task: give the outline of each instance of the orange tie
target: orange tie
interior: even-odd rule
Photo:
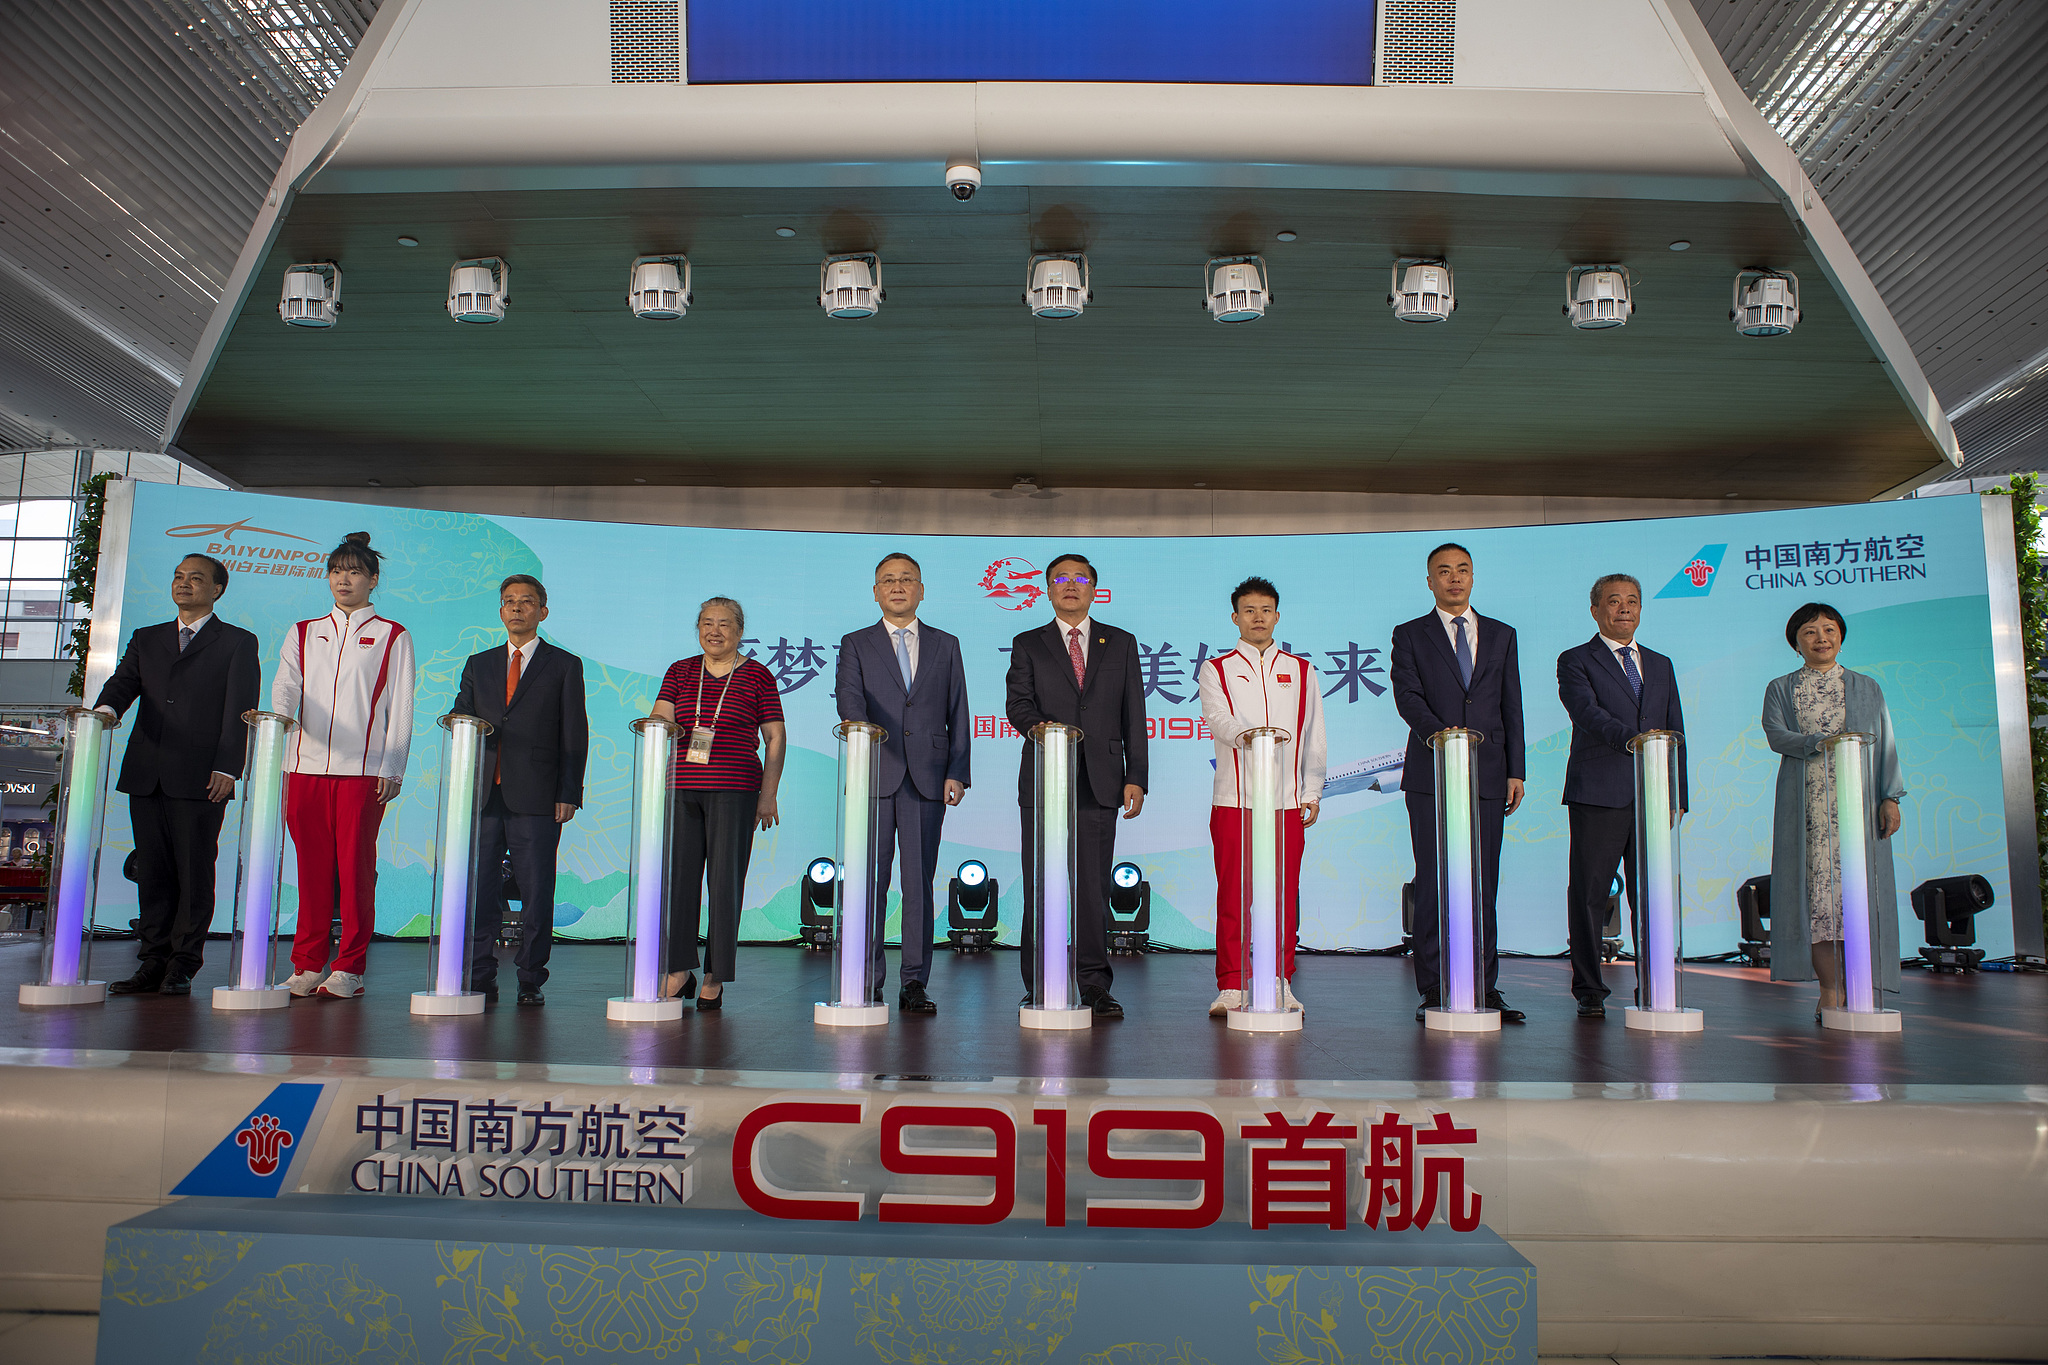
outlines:
[[[521,674],[521,650],[511,649],[505,691],[505,699],[508,709],[516,692]],[[502,784],[502,743],[501,743],[495,781]]]

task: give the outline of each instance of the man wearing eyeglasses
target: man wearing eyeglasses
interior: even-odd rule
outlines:
[[[970,780],[971,725],[959,639],[918,619],[925,590],[917,560],[896,551],[884,557],[875,570],[874,599],[883,611],[881,622],[845,635],[839,648],[835,697],[842,721],[873,722],[886,732],[877,764],[880,801],[870,905],[877,910],[869,931],[871,984],[878,989],[885,980],[880,911],[885,908],[892,861],[900,846],[902,903],[898,1009],[903,1014],[936,1014],[937,1007],[928,994],[934,934],[934,887],[945,811],[962,800]]]
[[[1107,943],[1108,899],[1118,811],[1131,820],[1142,810],[1149,777],[1144,697],[1137,641],[1129,632],[1092,620],[1091,610],[1101,579],[1084,556],[1067,552],[1048,565],[1045,587],[1056,614],[1054,622],[1014,637],[1007,679],[1007,716],[1016,731],[1028,737],[1041,723],[1054,722],[1078,728],[1082,734],[1076,792],[1075,958],[1081,1001],[1097,1018],[1122,1019],[1124,1010],[1110,993],[1112,978]],[[1035,868],[1032,773],[1035,746],[1026,738],[1020,771],[1024,869],[1027,883]],[[1029,1004],[1033,1004],[1034,928],[1026,915],[1021,960]]]

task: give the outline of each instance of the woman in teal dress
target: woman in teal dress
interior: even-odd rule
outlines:
[[[1802,667],[1767,684],[1761,721],[1769,746],[1782,756],[1776,787],[1771,878],[1772,980],[1819,980],[1821,1006],[1840,1009],[1844,1002],[1841,860],[1835,821],[1832,750],[1822,747],[1823,738],[1849,730],[1876,738],[1867,755],[1874,775],[1874,805],[1864,813],[1877,834],[1870,878],[1877,942],[1877,987],[1892,992],[1900,990],[1897,905],[1891,837],[1901,826],[1900,802],[1905,793],[1891,722],[1881,688],[1872,677],[1843,668],[1838,659],[1847,631],[1843,615],[1827,604],[1809,603],[1794,611],[1786,627],[1787,642],[1802,658]]]

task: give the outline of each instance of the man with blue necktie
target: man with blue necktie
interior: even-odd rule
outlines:
[[[878,758],[879,809],[871,906],[886,907],[892,860],[900,846],[902,902],[898,1008],[903,1014],[935,1014],[938,1009],[927,993],[934,939],[934,887],[945,811],[962,800],[970,779],[971,724],[959,639],[917,619],[924,592],[918,561],[897,551],[876,565],[874,599],[883,610],[883,621],[844,636],[838,653],[835,696],[841,720],[876,723],[887,733]],[[880,912],[869,929],[871,980],[878,987],[885,979]]]
[[[1591,588],[1591,613],[1599,629],[1594,638],[1561,654],[1557,662],[1559,696],[1574,727],[1562,798],[1568,810],[1570,841],[1568,885],[1568,939],[1573,970],[1572,988],[1581,1018],[1603,1018],[1607,989],[1602,978],[1601,947],[1608,895],[1617,862],[1624,868],[1631,904],[1636,899],[1634,758],[1627,745],[1636,735],[1653,730],[1685,730],[1674,668],[1668,657],[1642,647],[1634,641],[1641,615],[1641,584],[1626,573],[1600,577]],[[1689,804],[1686,749],[1677,749],[1680,814]]]
[[[1484,736],[1475,750],[1480,842],[1485,1002],[1506,1023],[1523,1023],[1525,1014],[1508,1006],[1497,989],[1496,905],[1504,821],[1522,802],[1525,772],[1523,716],[1515,629],[1498,619],[1482,617],[1469,606],[1474,577],[1470,552],[1451,542],[1431,551],[1427,559],[1427,583],[1437,603],[1434,611],[1394,628],[1390,672],[1397,711],[1411,729],[1401,783],[1407,804],[1416,871],[1413,886],[1413,967],[1421,1001],[1416,1018],[1441,1004],[1434,759],[1428,738],[1446,728],[1469,728]]]

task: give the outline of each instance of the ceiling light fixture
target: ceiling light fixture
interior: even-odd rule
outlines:
[[[819,304],[829,317],[837,319],[864,319],[874,315],[886,297],[881,285],[881,269],[878,256],[873,253],[851,253],[826,257],[821,266]]]
[[[1276,240],[1283,242],[1292,242],[1297,240],[1298,234],[1291,230],[1281,230],[1276,235]]]
[[[1010,499],[1027,497],[1042,500],[1054,499],[1062,496],[1057,492],[1041,488],[1035,481],[1035,476],[1028,474],[1018,474],[1010,488],[993,492],[991,496],[1000,499]]]
[[[1056,320],[1079,317],[1092,296],[1087,258],[1082,254],[1051,253],[1032,256],[1027,267],[1027,288],[1023,297],[1033,317]]]
[[[690,264],[686,256],[643,256],[635,259],[630,268],[627,300],[634,317],[652,320],[675,320],[685,316],[692,301]]]
[[[1447,321],[1456,307],[1453,272],[1443,258],[1401,257],[1391,269],[1388,302],[1395,317],[1401,321],[1422,324]]]
[[[781,238],[792,238],[796,235],[795,229],[785,226],[781,227],[777,227],[774,231],[775,235]]]
[[[1205,285],[1203,305],[1215,320],[1222,323],[1241,323],[1256,320],[1263,316],[1272,303],[1269,276],[1262,257],[1250,255],[1212,258],[1205,266]]]
[[[1682,252],[1690,249],[1692,243],[1688,240],[1682,239],[1672,241],[1668,245],[1668,249],[1674,252]]]
[[[1567,272],[1567,294],[1563,311],[1575,329],[1600,330],[1625,326],[1635,308],[1632,298],[1632,277],[1626,266],[1618,264],[1572,265]]]
[[[410,235],[400,235],[396,240],[398,245],[409,248],[419,246],[419,239]]]
[[[503,321],[509,302],[509,266],[502,258],[492,257],[459,261],[451,268],[447,309],[452,318],[465,323],[488,324]]]
[[[290,265],[285,272],[278,309],[280,318],[290,326],[316,329],[330,328],[337,323],[342,306],[340,300],[341,275],[337,265],[330,261]]]
[[[1750,337],[1774,337],[1790,333],[1800,320],[1797,277],[1790,272],[1756,268],[1738,270],[1733,283],[1733,302],[1729,316],[1739,334]]]

